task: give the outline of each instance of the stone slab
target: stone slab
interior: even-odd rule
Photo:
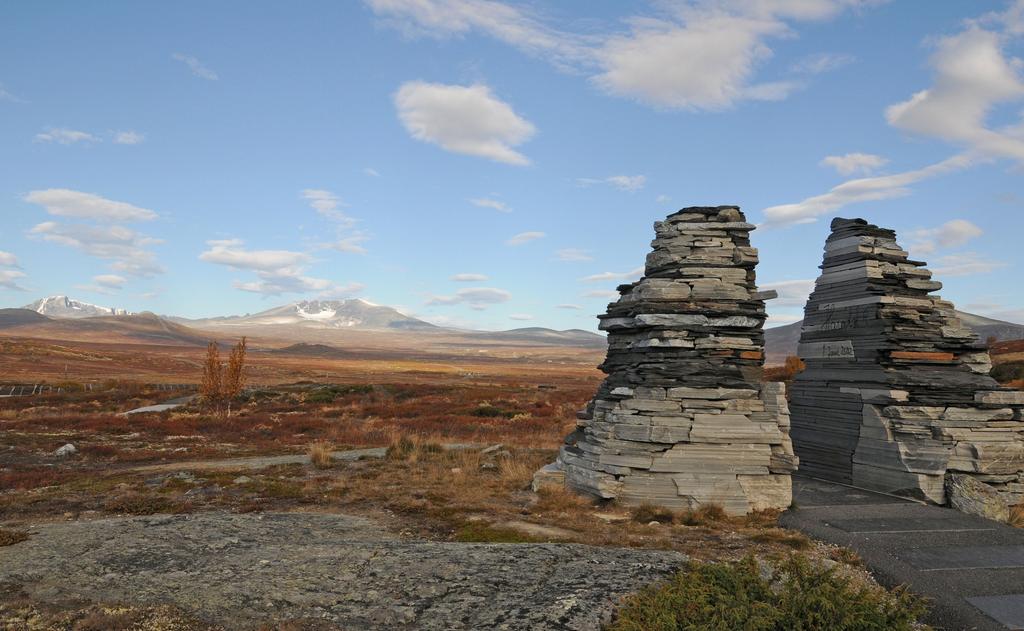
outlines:
[[[982,527],[971,521],[965,522],[952,518],[941,519],[904,517],[892,517],[888,518],[865,518],[832,520],[826,521],[829,525],[851,533],[867,534],[890,533],[935,532],[962,532],[994,530],[995,527]]]
[[[928,571],[959,570],[1002,568],[1024,568],[1024,544],[1003,546],[926,547],[907,550],[899,555],[901,559],[918,569]]]
[[[992,596],[979,596],[968,598],[967,601],[1009,629],[1016,630],[1024,629],[1024,594],[1008,594]]]

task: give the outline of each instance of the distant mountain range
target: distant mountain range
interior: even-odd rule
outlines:
[[[425,330],[441,328],[427,322],[401,313],[393,308],[379,305],[360,299],[322,301],[316,300],[295,302],[250,315],[211,318],[194,320],[174,317],[168,318],[174,321],[201,328],[281,326],[302,327],[316,329],[342,329],[353,328],[376,329],[402,329]]]
[[[540,327],[531,327],[492,332],[446,328],[404,314],[393,308],[375,304],[361,299],[300,301],[276,307],[254,314],[198,319],[130,312],[126,310],[90,304],[64,296],[53,296],[35,301],[21,309],[0,309],[0,328],[11,334],[30,336],[46,335],[58,339],[113,337],[121,339],[129,338],[143,342],[203,344],[213,336],[237,337],[244,336],[295,341],[303,344],[336,343],[350,335],[379,337],[381,345],[401,346],[384,334],[416,334],[445,346],[473,344],[478,345],[570,346],[588,348],[604,348],[605,336],[578,329],[561,331]]]
[[[73,299],[63,295],[57,295],[40,299],[22,308],[30,310],[46,316],[58,318],[84,318],[101,316],[124,315],[133,315],[133,313],[122,309],[100,306]]]
[[[63,296],[52,296],[35,301],[21,309],[0,309],[0,329],[38,330],[59,339],[61,335],[99,336],[105,334],[125,336],[142,341],[201,344],[211,337],[210,333],[234,337],[246,335],[271,339],[293,340],[301,344],[336,343],[345,333],[381,336],[381,332],[418,334],[448,345],[480,344],[569,346],[600,349],[605,347],[606,337],[579,328],[561,331],[540,327],[528,327],[502,331],[476,331],[440,327],[400,312],[393,308],[375,304],[361,299],[300,301],[272,308],[255,314],[199,319],[157,316],[150,313],[136,314],[123,309],[95,305]],[[781,364],[788,355],[796,355],[802,321],[765,330],[766,360],[768,364]],[[982,339],[993,337],[1003,340],[1024,339],[1024,326],[965,312],[958,312],[960,319]],[[326,346],[320,349],[306,348],[305,352],[333,352],[333,347]],[[72,320],[81,324],[71,326]]]
[[[788,325],[765,329],[766,364],[782,364],[789,355],[796,355],[802,326],[802,320]],[[983,340],[992,337],[1002,340],[1024,339],[1024,325],[1007,322],[961,311],[956,311],[957,315],[961,321]]]

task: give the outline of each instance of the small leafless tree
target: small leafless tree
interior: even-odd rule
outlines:
[[[224,396],[230,399],[236,398],[240,395],[245,384],[244,368],[246,356],[247,344],[247,338],[243,336],[239,343],[231,350],[226,372],[223,381],[222,389]]]
[[[200,395],[207,401],[212,403],[216,403],[220,400],[222,391],[222,374],[223,368],[219,356],[219,348],[216,342],[212,341],[208,343],[206,358],[203,367],[203,375],[199,390]]]
[[[247,346],[247,340],[244,336],[239,343],[234,346],[230,353],[227,366],[221,363],[218,344],[211,341],[208,345],[206,358],[204,364],[202,381],[200,385],[200,393],[205,401],[219,408],[223,404],[227,403],[227,413],[230,417],[231,407],[231,402],[241,394],[245,384],[244,372]]]

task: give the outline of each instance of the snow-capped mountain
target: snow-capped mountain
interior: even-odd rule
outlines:
[[[46,316],[57,318],[84,318],[101,316],[124,315],[133,315],[133,313],[123,309],[95,305],[73,299],[63,295],[57,295],[40,299],[22,308],[31,310]]]
[[[310,328],[353,329],[423,329],[436,327],[424,321],[403,314],[393,308],[374,304],[362,299],[348,299],[344,300],[308,300],[291,303],[250,315],[190,321],[192,325],[224,327],[233,326],[286,325]]]

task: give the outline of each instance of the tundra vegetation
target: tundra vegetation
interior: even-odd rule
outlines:
[[[248,351],[243,343],[235,361],[239,377],[230,417],[201,397],[170,411],[123,416],[119,413],[177,396],[149,384],[97,375],[90,378],[93,388],[0,400],[0,430],[5,446],[0,462],[0,545],[19,545],[33,522],[217,510],[251,514],[266,511],[324,511],[371,517],[402,537],[440,541],[512,543],[549,541],[678,550],[695,561],[683,574],[714,608],[733,607],[735,600],[718,601],[720,571],[744,572],[748,557],[785,569],[794,555],[809,573],[832,567],[849,587],[831,589],[826,596],[839,611],[870,611],[871,620],[882,620],[906,596],[879,588],[850,551],[814,542],[799,534],[779,528],[773,511],[731,519],[714,503],[679,512],[598,502],[563,490],[530,491],[532,472],[553,459],[564,436],[575,426],[575,412],[589,400],[601,378],[591,351],[524,353],[486,360],[357,362],[297,361],[291,357]],[[41,619],[40,628],[150,628],[148,620],[174,620],[175,628],[210,628],[168,608],[120,607],[107,602],[60,608],[19,600],[16,587],[0,592],[0,620]],[[148,365],[187,359],[194,379],[211,386],[216,363],[220,393],[231,380],[232,359],[222,368],[218,348],[157,350],[148,357]],[[634,629],[655,601],[672,610],[688,599],[688,592],[665,586],[655,586],[624,605],[618,629]],[[764,613],[753,585],[748,604],[778,625],[748,628],[786,628],[789,613]],[[331,452],[380,447],[385,456],[336,460]],[[60,351],[103,356],[112,351],[103,347],[68,347]],[[238,459],[284,456],[295,460],[268,465]],[[68,443],[77,446],[74,455],[60,457],[55,450]],[[82,360],[88,367],[118,367],[107,361]],[[55,346],[33,340],[27,346],[52,352]],[[183,383],[183,373],[170,373],[167,382]],[[774,599],[763,606],[775,610],[785,606]],[[19,356],[7,356],[0,363],[23,361]]]

